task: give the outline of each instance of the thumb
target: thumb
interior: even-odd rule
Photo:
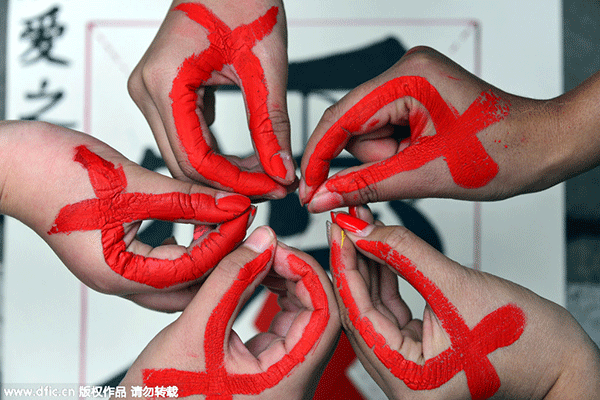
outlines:
[[[228,342],[231,328],[240,309],[270,268],[275,253],[276,239],[275,235],[269,227],[259,227],[234,251],[221,260],[203,284],[198,293],[179,318],[179,324],[189,324],[191,331],[196,331],[198,326],[206,326],[205,335],[212,337],[200,338],[208,352],[207,343],[212,342],[223,349],[224,344]]]

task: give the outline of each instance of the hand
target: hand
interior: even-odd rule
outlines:
[[[594,398],[600,389],[600,354],[596,346],[566,310],[509,281],[464,267],[450,260],[403,227],[385,227],[373,224],[372,215],[363,207],[357,213],[362,219],[341,213],[332,215],[335,223],[330,229],[331,259],[335,289],[343,325],[357,355],[367,370],[390,398],[465,399],[507,398],[570,399]],[[414,318],[399,294],[397,274],[421,293],[427,304],[421,321]]]
[[[64,263],[83,283],[98,291],[123,296],[149,308],[171,311],[183,309],[193,296],[202,277],[243,240],[253,210],[247,197],[223,192],[180,181],[149,171],[130,161],[104,143],[84,134],[44,123],[15,122],[0,124],[0,175],[3,179],[0,189],[0,212],[13,216],[29,226],[47,242]],[[142,221],[147,219],[182,222],[196,225],[194,241],[187,247],[171,243],[153,248],[135,239]]]
[[[281,0],[262,0],[249,7],[245,2],[219,1],[185,2],[177,0],[172,5],[155,39],[130,77],[129,90],[132,97],[147,119],[166,163],[175,178],[202,182],[218,188],[254,197],[282,198],[297,186],[294,163],[291,154],[289,121],[286,102],[287,68],[287,34],[284,8]],[[241,88],[245,101],[249,126],[256,154],[246,159],[220,155],[216,139],[208,128],[214,118],[214,86],[235,84]],[[240,135],[232,131],[229,135]]]
[[[521,193],[545,189],[561,181],[571,174],[592,166],[571,162],[578,146],[597,148],[596,142],[587,135],[574,137],[572,129],[560,126],[567,118],[562,100],[540,101],[518,97],[501,91],[474,76],[433,49],[416,48],[411,50],[394,66],[379,76],[355,89],[325,112],[308,143],[301,163],[300,199],[313,212],[320,212],[339,207],[405,198],[442,197],[479,200],[501,199]],[[344,148],[365,164],[342,171],[328,179],[329,164]]]
[[[235,399],[252,395],[262,399],[282,399],[311,398],[320,376],[336,344],[340,331],[339,319],[331,284],[326,274],[313,258],[302,252],[277,243],[274,233],[266,226],[254,231],[240,247],[222,260],[208,278],[194,299],[178,319],[156,336],[141,354],[128,372],[120,386],[132,387],[176,387],[179,397],[204,395],[208,398]],[[259,334],[244,345],[232,329],[237,313],[260,282],[279,296],[278,302],[282,309],[275,317],[268,332]]]

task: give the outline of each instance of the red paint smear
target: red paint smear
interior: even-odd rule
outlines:
[[[204,345],[206,364],[205,371],[200,372],[165,369],[156,370],[148,369],[143,371],[144,383],[147,387],[173,385],[178,386],[178,393],[180,397],[200,394],[205,395],[207,399],[232,399],[234,394],[256,395],[276,385],[304,360],[309,351],[317,344],[325,329],[329,320],[329,308],[326,294],[317,275],[307,263],[291,253],[287,258],[292,273],[297,274],[309,293],[314,310],[300,340],[283,358],[271,366],[264,372],[256,374],[231,374],[227,371],[225,363],[225,341],[227,325],[237,306],[243,292],[264,269],[271,258],[273,248],[271,248],[241,269],[237,279],[223,297],[212,313],[206,327]]]
[[[263,173],[242,171],[220,154],[215,153],[205,140],[205,132],[208,128],[201,122],[196,111],[198,96],[196,90],[208,80],[214,71],[219,71],[226,65],[230,65],[236,72],[241,82],[247,108],[249,112],[249,126],[261,163],[268,174],[285,178],[286,169],[281,158],[276,153],[281,150],[274,132],[267,105],[268,91],[263,70],[260,61],[252,51],[255,44],[270,34],[277,21],[278,7],[271,7],[266,14],[249,24],[239,26],[232,31],[227,25],[202,4],[184,3],[174,9],[184,11],[189,18],[207,29],[210,46],[199,54],[188,57],[180,66],[170,94],[175,125],[182,145],[192,166],[205,178],[245,195],[261,195],[273,191],[279,185]]]
[[[422,136],[426,116],[421,112],[414,112],[410,115],[411,137],[412,144],[399,154],[357,172],[332,177],[327,183],[327,188],[331,191],[342,193],[352,192],[381,181],[401,172],[414,170],[439,157],[444,157],[453,179],[457,185],[466,188],[477,188],[485,185],[498,174],[498,166],[487,153],[476,135],[481,130],[503,119],[509,112],[509,105],[490,91],[482,93],[461,116],[457,116],[452,105],[445,102],[439,93],[428,81],[421,77],[412,76],[397,78],[387,82],[371,92],[347,112],[330,128],[319,142],[311,156],[304,177],[309,186],[318,186],[328,177],[329,161],[340,153],[352,132],[358,132],[369,119],[384,106],[400,98],[408,96],[416,99],[427,109],[437,133],[432,136]]]
[[[266,300],[258,315],[254,324],[259,332],[267,332],[273,319],[276,315],[281,309],[277,301],[278,297],[275,293],[269,292]]]
[[[237,212],[219,210],[214,197],[204,194],[188,194],[176,192],[161,194],[126,193],[127,181],[122,167],[115,168],[114,164],[96,155],[84,146],[77,146],[74,161],[81,163],[88,172],[91,184],[97,197],[66,206],[61,209],[48,234],[67,233],[78,231],[101,230],[103,252],[106,262],[112,270],[127,279],[157,288],[163,288],[197,279],[212,268],[244,238],[248,223],[250,200],[241,196],[230,196],[223,198],[235,197],[240,199]],[[210,232],[203,241],[192,247],[189,252],[174,260],[161,259],[146,257],[129,252],[123,239],[125,235],[123,224],[147,219],[172,220],[195,220],[210,223],[219,223],[227,220],[216,231]],[[236,200],[227,200],[227,205],[231,206]]]
[[[461,371],[465,372],[472,399],[485,399],[491,397],[500,388],[500,378],[486,355],[499,348],[510,345],[520,338],[526,324],[524,312],[514,304],[505,305],[484,317],[471,331],[456,308],[445,296],[438,287],[419,271],[409,259],[403,256],[384,243],[359,240],[356,244],[359,248],[383,260],[394,269],[423,296],[441,322],[451,341],[451,347],[422,365],[405,359],[399,352],[390,348],[382,335],[377,332],[368,318],[362,317],[348,286],[342,261],[340,244],[333,242],[331,250],[332,267],[338,289],[353,325],[378,358],[391,372],[413,390],[430,390],[440,387]]]

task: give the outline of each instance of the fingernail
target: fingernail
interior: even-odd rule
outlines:
[[[265,227],[260,227],[253,231],[243,244],[248,247],[252,250],[258,253],[262,253],[270,247],[273,243],[274,238],[272,232],[269,228]]]
[[[356,206],[350,206],[349,209],[349,214],[354,217],[358,218],[358,207]]]
[[[332,223],[330,221],[326,221],[326,228],[327,240],[330,247],[331,245],[331,227]]]
[[[224,192],[218,192],[215,197],[215,203],[218,208],[223,211],[231,212],[236,213],[241,213],[245,211],[250,207],[251,203],[249,198],[245,196],[237,194],[233,194]]]
[[[247,228],[249,228],[252,224],[254,221],[257,211],[257,207],[255,206],[251,206],[249,211],[249,215],[250,214],[248,219]]]
[[[338,213],[334,215],[332,214],[332,219],[335,218],[334,221],[337,224],[343,229],[347,231],[355,234],[359,236],[366,236],[369,232],[365,230],[371,225],[366,222],[362,220],[347,214],[343,213]]]
[[[339,194],[330,192],[325,189],[320,189],[313,197],[308,204],[309,204],[309,210],[312,212],[322,212],[334,209],[343,206],[344,202],[343,197]]]
[[[286,151],[282,151],[273,155],[270,160],[271,173],[275,176],[283,180],[289,180],[293,178],[295,167],[293,160],[290,153]],[[287,179],[288,171],[292,171],[292,176],[288,179]]]

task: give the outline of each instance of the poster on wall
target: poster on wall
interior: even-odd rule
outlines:
[[[551,98],[562,90],[560,1],[544,2],[543,6],[510,0],[501,10],[470,1],[451,4],[441,1],[404,3],[380,0],[353,4],[340,0],[325,2],[311,0],[285,4],[288,23],[289,58],[288,105],[292,129],[292,153],[299,163],[306,142],[324,111],[355,87],[391,67],[410,48],[419,44],[433,47],[473,73],[508,92],[535,98]],[[169,1],[155,1],[150,8],[133,1],[12,0],[9,4],[7,67],[7,119],[45,121],[83,132],[100,139],[146,169],[169,174],[146,121],[127,93],[127,79],[151,42],[169,6]],[[151,339],[178,315],[151,312],[123,299],[98,293],[82,285],[33,231],[15,219],[6,218],[5,237],[2,376],[3,388],[39,388],[53,385],[75,389],[74,398],[89,397],[115,384]],[[405,225],[456,262],[510,279],[559,304],[564,304],[564,188],[560,185],[544,192],[493,203],[477,203],[444,199],[422,199],[370,204],[374,214],[388,225]],[[294,192],[284,199],[259,204],[256,218],[249,232],[261,225],[271,225],[281,241],[312,254],[326,270],[329,262],[325,226],[330,214],[309,214]],[[342,339],[317,391],[316,398],[386,398],[363,369],[346,340]],[[241,93],[237,87],[224,87],[216,92],[217,110],[213,128],[223,152],[243,156],[253,152]],[[266,290],[258,290],[233,326],[243,340],[267,328],[276,306]],[[139,237],[153,246],[174,235],[181,244],[194,235],[189,225],[147,220],[142,227]],[[425,303],[411,287],[401,282],[402,294],[418,317]],[[345,152],[332,163],[332,173],[356,163]],[[507,19],[514,25],[506,30]],[[528,56],[535,51],[535,62]]]

